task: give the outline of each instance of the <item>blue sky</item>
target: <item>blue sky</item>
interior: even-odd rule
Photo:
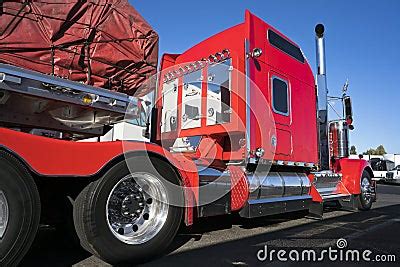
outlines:
[[[400,153],[400,125],[398,117],[400,106],[400,0],[384,0],[378,1],[364,0],[346,1],[310,0],[306,1],[264,0],[242,1],[233,0],[171,1],[160,0],[144,1],[130,1],[133,5],[160,35],[160,53],[180,53],[212,35],[243,21],[245,9],[248,9],[278,29],[294,41],[299,44],[315,70],[315,55],[314,26],[321,22],[325,24],[327,41],[327,71],[330,94],[338,95],[346,79],[350,80],[349,94],[353,97],[355,129],[351,134],[351,144],[355,145],[359,153],[369,148],[383,144],[389,153]]]

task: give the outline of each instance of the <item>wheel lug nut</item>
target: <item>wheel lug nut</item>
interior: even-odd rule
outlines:
[[[137,225],[133,225],[132,228],[133,231],[136,232],[138,231],[138,226]]]
[[[119,228],[118,231],[118,232],[120,235],[124,235],[125,232],[123,228]]]
[[[148,198],[150,199],[147,199],[146,203],[150,205],[150,203],[151,205],[153,201],[152,198]]]
[[[149,218],[149,214],[147,213],[143,215],[144,220],[148,220]]]

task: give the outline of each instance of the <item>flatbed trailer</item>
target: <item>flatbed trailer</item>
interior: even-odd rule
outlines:
[[[164,55],[154,94],[154,106],[149,113],[142,99],[7,65],[0,64],[0,243],[1,264],[16,265],[29,248],[35,236],[39,223],[61,225],[72,219],[82,247],[91,253],[112,264],[139,262],[150,260],[168,247],[182,224],[190,227],[197,218],[237,213],[246,219],[300,210],[309,211],[311,216],[322,219],[324,205],[329,202],[339,203],[342,208],[368,210],[376,198],[375,185],[372,179],[372,171],[367,161],[358,159],[348,159],[348,132],[352,122],[351,102],[349,97],[343,98],[345,118],[330,123],[327,119],[327,94],[324,51],[324,29],[322,25],[316,26],[316,39],[318,51],[318,72],[315,81],[310,67],[299,47],[278,31],[247,11],[244,22],[212,37],[179,55]],[[114,123],[139,116],[144,112],[150,116],[147,134],[152,142],[121,140],[110,142],[76,142],[86,138],[103,135]]]

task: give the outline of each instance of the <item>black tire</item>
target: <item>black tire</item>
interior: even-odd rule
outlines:
[[[135,244],[127,244],[119,240],[112,232],[109,227],[107,220],[106,208],[109,195],[114,188],[118,183],[122,179],[131,173],[140,172],[146,172],[169,181],[175,184],[179,184],[177,176],[171,166],[160,159],[152,158],[151,162],[156,170],[148,167],[149,163],[147,157],[136,157],[128,160],[129,170],[125,162],[119,163],[113,167],[100,179],[88,185],[81,193],[75,201],[74,208],[74,220],[76,231],[80,239],[83,248],[105,261],[111,264],[119,264],[138,263],[146,261],[159,255],[164,252],[173,240],[181,224],[183,213],[182,208],[176,206],[168,205],[168,214],[166,220],[161,229],[156,236],[146,242],[139,245]],[[179,201],[183,202],[183,191],[178,196]],[[171,192],[167,190],[169,196]]]
[[[364,195],[366,193],[362,191],[360,195],[357,196],[358,201],[358,209],[361,211],[367,211],[371,209],[373,202],[373,197],[366,198]],[[367,179],[372,187],[372,181],[371,176],[368,171],[364,170],[361,179],[360,185],[362,188],[363,179]]]
[[[19,161],[8,153],[0,150],[0,191],[2,191],[6,199],[9,213],[8,219],[8,223],[3,236],[0,240],[0,266],[17,266],[28,251],[36,235],[39,225],[41,209],[40,203],[40,199],[37,187],[32,177],[24,165]]]

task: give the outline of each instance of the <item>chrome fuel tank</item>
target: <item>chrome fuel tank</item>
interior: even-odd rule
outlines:
[[[266,199],[287,197],[308,195],[310,190],[311,184],[306,174],[302,173],[276,172],[271,172],[267,173],[257,173],[246,176],[248,177],[250,192],[250,199]]]

